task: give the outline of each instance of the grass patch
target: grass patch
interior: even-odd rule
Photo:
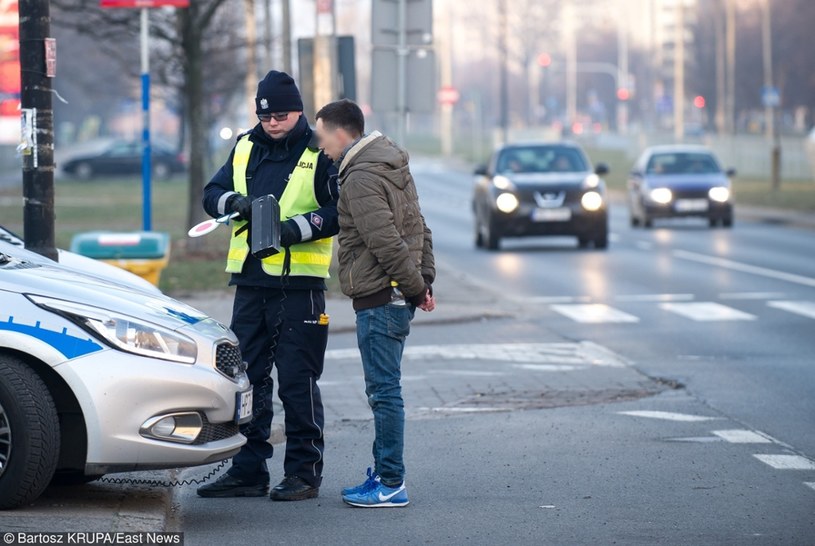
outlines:
[[[160,288],[166,293],[178,296],[192,292],[220,290],[227,288],[230,275],[224,271],[230,232],[229,228],[223,227],[200,239],[201,246],[193,249],[188,245],[186,214],[188,200],[186,180],[182,177],[153,185],[153,230],[170,233],[172,247],[169,263],[161,275]],[[133,177],[98,180],[85,182],[68,179],[55,181],[55,232],[57,247],[68,249],[74,235],[81,232],[100,230],[117,231],[132,231],[142,229],[141,179]],[[23,231],[23,216],[22,193],[20,188],[0,189],[0,224],[21,235]],[[330,271],[332,278],[327,281],[329,292],[340,294],[336,268],[337,259],[333,259]]]
[[[162,274],[160,288],[169,293],[224,289],[230,276],[224,272],[229,230],[222,228],[204,238],[202,247],[194,252],[188,249],[186,231],[187,183],[181,176],[171,181],[153,184],[153,230],[170,233],[172,247],[169,264]],[[142,225],[141,180],[136,177],[96,180],[87,182],[64,179],[55,181],[55,234],[57,247],[68,249],[74,235],[81,232],[97,230],[122,231],[140,230]],[[22,191],[19,187],[0,190],[0,221],[5,227],[22,235],[23,229]]]

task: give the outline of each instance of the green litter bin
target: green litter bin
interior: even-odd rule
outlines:
[[[170,253],[170,238],[167,233],[151,232],[120,232],[96,231],[76,234],[71,241],[70,251],[91,258],[119,267],[137,275],[157,286],[159,282],[161,272],[168,265]]]

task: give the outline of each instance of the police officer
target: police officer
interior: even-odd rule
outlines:
[[[325,283],[332,254],[332,237],[338,232],[336,168],[318,149],[314,135],[302,113],[303,101],[294,80],[286,73],[271,70],[259,83],[255,102],[259,123],[250,131],[240,136],[229,158],[204,189],[203,207],[213,218],[236,211],[240,216],[234,223],[225,271],[232,273],[230,284],[236,286],[231,327],[237,336],[253,387],[254,403],[252,421],[240,429],[248,442],[233,459],[231,469],[216,481],[198,488],[201,497],[264,496],[269,490],[270,479],[266,461],[274,452],[268,441],[273,414],[271,368],[277,366],[278,392],[285,414],[286,451],[284,465],[285,479],[270,492],[271,500],[301,500],[318,496],[322,476],[323,458],[323,407],[317,381],[322,374],[328,327],[325,311]],[[281,245],[289,250],[260,260],[250,253],[246,223],[251,220],[251,200],[269,194],[274,195],[281,207]]]

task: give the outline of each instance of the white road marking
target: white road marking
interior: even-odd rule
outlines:
[[[681,422],[701,422],[721,419],[721,418],[669,412],[659,411],[653,411],[639,410],[637,411],[628,411],[618,412],[619,414],[631,416],[665,420]]]
[[[636,245],[639,249],[648,251],[652,249],[654,245],[650,242],[646,241],[638,241],[637,240]]]
[[[428,361],[451,360],[480,360],[498,362],[563,365],[576,367],[596,366],[625,367],[630,365],[623,357],[600,345],[590,342],[553,342],[547,343],[466,344],[444,345],[406,346],[403,355],[403,360],[424,360]],[[360,360],[359,349],[336,349],[325,351],[326,360]],[[478,371],[456,370],[454,373],[501,375],[501,371]],[[437,371],[433,373],[445,373]]]
[[[728,300],[728,299],[739,300],[764,300],[777,299],[785,297],[785,294],[780,292],[738,292],[734,293],[722,293],[718,295],[719,299]]]
[[[682,301],[689,301],[693,300],[695,296],[692,294],[636,294],[632,295],[623,295],[614,297],[615,301],[628,302],[659,302]]]
[[[566,365],[540,364],[516,364],[512,366],[515,368],[533,371],[571,371],[579,369],[581,367]]]
[[[417,408],[421,411],[430,411],[440,413],[479,413],[502,412],[507,412],[511,410],[507,408],[489,407],[431,407],[433,408],[424,407],[422,408]]]
[[[783,470],[815,470],[815,462],[805,457],[797,455],[760,454],[753,454],[755,458],[776,469]]]
[[[815,490],[815,482],[804,482],[805,485]]]
[[[720,430],[712,431],[712,433],[730,443],[745,444],[749,443],[760,444],[772,443],[771,439],[764,435],[755,431],[735,429],[736,430]]]
[[[771,301],[766,303],[768,306],[786,311],[810,318],[815,318],[815,302],[811,301]]]
[[[672,253],[678,258],[697,262],[733,270],[757,275],[803,285],[811,287],[815,287],[815,278],[798,275],[790,273],[752,265],[717,257],[680,250],[676,250]]]
[[[696,321],[722,321],[745,320],[755,320],[756,316],[713,302],[691,302],[689,303],[664,303],[659,305],[663,309],[681,315]]]
[[[542,297],[518,297],[517,300],[520,303],[538,303],[545,304],[568,303],[573,303],[581,301],[590,301],[590,298],[586,297],[568,296],[556,296],[548,297],[544,296]]]
[[[616,243],[620,242],[621,238],[617,233],[611,232],[613,233],[609,233],[608,240],[609,238],[609,242]]]
[[[634,323],[639,322],[639,318],[604,304],[573,304],[569,305],[552,305],[551,309],[577,322],[597,324],[598,323]]]

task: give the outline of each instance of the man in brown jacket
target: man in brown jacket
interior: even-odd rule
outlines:
[[[339,219],[339,275],[342,292],[352,298],[357,317],[357,335],[362,361],[368,399],[374,415],[375,435],[373,446],[374,468],[368,470],[368,478],[363,484],[343,490],[343,500],[350,505],[364,507],[395,507],[408,505],[403,458],[404,440],[404,405],[401,393],[401,357],[416,307],[431,312],[435,307],[431,286],[435,276],[431,233],[421,213],[415,185],[409,169],[407,152],[376,131],[364,137],[364,117],[359,107],[350,100],[329,103],[317,113],[316,129],[322,151],[338,164],[340,192],[338,205]]]

